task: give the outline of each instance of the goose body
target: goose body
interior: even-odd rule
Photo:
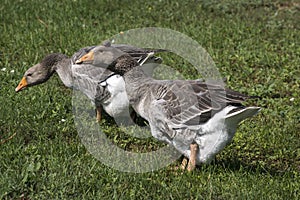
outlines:
[[[136,112],[149,122],[152,135],[157,139],[172,145],[181,153],[186,157],[190,159],[189,163],[188,170],[193,170],[196,164],[209,163],[214,157],[219,152],[231,141],[236,131],[238,124],[243,120],[256,114],[261,109],[258,107],[246,107],[242,105],[242,102],[252,97],[228,89],[224,89],[220,86],[206,83],[198,80],[156,80],[146,75],[135,60],[131,56],[120,51],[114,48],[108,48],[104,46],[94,50],[104,54],[108,52],[113,55],[115,61],[110,65],[97,59],[97,66],[105,67],[114,72],[123,76],[125,82],[126,92],[130,103]]]
[[[97,94],[96,98],[97,102],[101,102],[106,111],[112,116],[124,116],[128,114],[128,112],[129,100],[128,100],[125,88],[125,83],[123,77],[119,75],[114,75],[102,82],[98,85],[97,90],[97,91],[101,90]],[[104,95],[104,94],[103,90],[106,89],[110,95]],[[119,100],[122,99],[122,101]]]

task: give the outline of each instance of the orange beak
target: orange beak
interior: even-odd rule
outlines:
[[[79,59],[75,61],[76,64],[80,64],[87,61],[93,61],[94,59],[94,51],[93,53],[92,51],[88,53],[83,56]]]
[[[25,77],[24,76],[16,88],[15,91],[18,92],[27,86],[27,82]]]

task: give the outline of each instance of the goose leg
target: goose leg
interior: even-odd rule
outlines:
[[[182,170],[186,170],[185,169],[188,163],[188,160],[185,156],[182,161],[181,166],[180,166]]]
[[[96,121],[99,122],[101,121],[101,117],[103,117],[101,115],[102,107],[100,106],[96,106]]]
[[[198,144],[194,143],[190,144],[190,150],[191,152],[189,162],[187,168],[188,171],[193,171],[195,169],[196,165],[196,157],[198,149]]]

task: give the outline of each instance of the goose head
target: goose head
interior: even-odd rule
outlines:
[[[127,54],[126,53],[116,48],[109,46],[99,45],[92,49],[86,54],[81,57],[74,62],[77,64],[91,64],[98,67],[106,68],[119,57],[125,54]]]
[[[53,74],[59,65],[61,61],[68,58],[66,55],[58,53],[54,53],[48,55],[39,63],[29,68],[24,74],[22,79],[14,91],[18,92],[28,87],[40,84],[46,82]]]
[[[130,55],[116,48],[109,46],[97,46],[89,52],[88,53],[84,55],[75,62],[77,64],[91,64],[98,67],[106,68],[118,74],[122,75],[134,67],[139,65]]]

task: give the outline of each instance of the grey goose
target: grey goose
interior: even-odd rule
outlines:
[[[124,77],[126,91],[130,104],[139,115],[148,121],[151,131],[153,137],[170,145],[172,145],[190,161],[185,160],[184,169],[187,163],[187,170],[191,171],[198,165],[202,163],[209,163],[233,138],[239,123],[243,120],[258,113],[261,108],[253,106],[247,107],[242,105],[243,102],[252,97],[229,89],[225,89],[218,85],[210,84],[197,80],[156,80],[146,75],[139,66],[138,62],[129,55],[113,47],[98,46],[80,59],[80,63],[85,63],[86,60],[100,67],[106,68]],[[95,54],[103,58],[107,55],[114,58],[114,62],[110,63],[103,59],[92,60]]]
[[[46,56],[41,60],[41,62],[29,68],[24,74],[22,79],[14,91],[18,92],[26,88],[46,82],[53,74],[57,73],[64,85],[70,88],[74,88],[81,91],[90,99],[95,103],[97,112],[97,121],[101,121],[101,113],[102,107],[110,116],[115,117],[123,113],[128,110],[128,101],[125,89],[124,79],[118,75],[113,75],[111,71],[96,67],[92,64],[88,62],[84,64],[78,65],[74,62],[98,46],[88,46],[90,47],[85,47],[76,52],[71,58],[61,53],[53,53]],[[145,63],[145,68],[147,67],[152,68],[161,63],[163,61],[158,57],[152,56],[148,56],[149,53],[154,52],[159,52],[164,50],[151,50],[139,48],[123,44],[111,44],[106,41],[105,46],[112,46],[130,54],[135,58],[137,62],[141,62]],[[109,62],[112,61],[110,57],[100,58],[105,59]]]

